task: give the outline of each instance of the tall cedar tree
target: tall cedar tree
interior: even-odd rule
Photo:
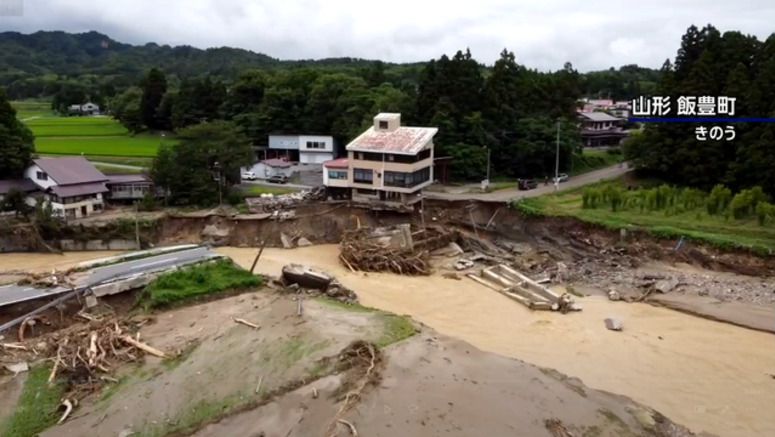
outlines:
[[[140,105],[140,110],[143,123],[149,129],[161,129],[165,126],[165,121],[159,119],[158,110],[164,96],[167,90],[167,82],[164,73],[158,69],[154,68],[149,71],[142,84],[143,92]]]
[[[11,105],[5,93],[5,89],[0,88],[0,179],[20,178],[31,161],[34,150],[34,137],[30,130],[21,122],[17,119],[15,110]]]

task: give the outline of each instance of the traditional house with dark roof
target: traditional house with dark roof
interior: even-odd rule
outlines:
[[[103,194],[109,191],[106,185],[108,178],[83,157],[64,157],[60,158],[42,158],[34,160],[32,165],[25,171],[25,177],[34,183],[43,194],[44,200],[50,203],[54,214],[69,219],[84,217],[103,210],[104,206]]]
[[[584,147],[616,146],[620,145],[623,139],[629,134],[621,128],[624,123],[623,119],[610,115],[604,112],[583,112],[579,114],[579,119],[581,123],[581,136]]]

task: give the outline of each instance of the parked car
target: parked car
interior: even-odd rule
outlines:
[[[557,178],[556,178],[558,182],[563,183],[561,182],[566,182],[569,178],[569,176],[568,175],[564,173],[560,173]]]
[[[538,184],[536,180],[534,179],[518,179],[518,189],[521,190],[530,190],[536,188]]]
[[[254,172],[250,171],[245,171],[247,172],[242,172],[241,179],[244,180],[256,180],[257,178]]]
[[[275,183],[284,184],[288,182],[288,177],[284,175],[274,175],[267,179],[266,181],[270,183]]]

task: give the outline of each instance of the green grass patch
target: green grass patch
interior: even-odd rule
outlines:
[[[28,372],[26,381],[16,409],[12,415],[0,427],[1,435],[5,437],[33,437],[56,423],[58,419],[57,409],[60,403],[60,399],[64,392],[64,384],[59,381],[49,386],[48,379],[51,370],[50,366],[35,366]]]
[[[612,166],[623,161],[623,157],[619,149],[607,150],[592,150],[584,149],[581,155],[575,155],[571,158],[573,159],[571,175],[576,175],[593,171],[598,169]]]
[[[12,106],[17,112],[17,117],[19,120],[26,121],[33,118],[48,117],[55,117],[56,115],[51,108],[51,103],[47,101],[29,100],[22,101],[12,101],[10,102]]]
[[[383,324],[383,331],[381,335],[375,342],[378,347],[382,348],[412,336],[417,332],[414,325],[409,317],[397,315],[376,309],[363,306],[359,304],[351,304],[345,303],[326,297],[320,297],[316,300],[327,306],[345,311],[369,313],[377,314],[380,320]]]
[[[240,186],[239,190],[240,194],[244,197],[258,197],[263,194],[267,194],[280,195],[287,194],[299,191],[299,190],[293,188],[258,185],[250,184],[252,185],[244,185]]]
[[[201,401],[187,408],[171,421],[165,424],[153,425],[143,432],[137,434],[138,436],[147,437],[161,437],[169,435],[188,435],[198,430],[203,424],[211,422],[253,404],[257,404],[255,397],[251,397],[236,393],[220,400],[210,401]]]
[[[683,238],[709,244],[722,249],[745,249],[761,255],[768,255],[775,252],[775,227],[771,224],[760,226],[755,217],[735,219],[725,215],[709,215],[702,206],[686,210],[679,208],[663,210],[653,210],[634,208],[624,208],[613,212],[609,206],[601,206],[594,208],[583,208],[583,190],[592,187],[604,187],[607,183],[622,184],[618,182],[607,182],[540,197],[522,199],[512,205],[525,215],[571,217],[613,230],[628,229],[645,231],[659,238],[674,239]]]
[[[80,136],[36,137],[35,143],[37,152],[43,154],[70,155],[89,155],[98,160],[105,156],[128,157],[144,157],[151,158],[157,155],[161,143],[170,144],[174,141],[167,138],[162,139],[158,136],[150,134],[139,134],[134,136],[125,135],[103,136]]]
[[[262,286],[263,278],[255,275],[237,266],[229,260],[218,260],[218,261],[187,267],[177,271],[165,274],[160,276],[145,288],[138,303],[146,309],[153,309],[166,307],[229,290],[238,290]]]
[[[92,136],[105,136],[128,135],[128,130],[116,120],[105,116],[100,116],[96,117],[44,117],[27,120],[25,122],[32,131],[36,138],[47,137],[52,137],[75,136],[79,137]]]

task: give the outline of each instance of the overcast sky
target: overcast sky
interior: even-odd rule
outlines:
[[[634,63],[658,68],[666,58],[674,58],[681,36],[689,25],[711,23],[721,30],[738,30],[764,38],[775,31],[775,0],[651,0],[647,1],[547,0],[516,1],[498,0],[393,0],[377,2],[360,0],[0,0],[0,6],[23,3],[22,16],[0,16],[0,30],[14,30],[27,33],[38,30],[99,31],[119,41],[137,44],[152,42],[174,45],[187,44],[203,48],[223,45],[249,49],[283,59],[299,59],[348,56],[399,62],[423,61],[469,47],[476,59],[491,65],[504,47],[515,52],[519,63],[542,70],[559,68],[568,60],[580,71]]]

